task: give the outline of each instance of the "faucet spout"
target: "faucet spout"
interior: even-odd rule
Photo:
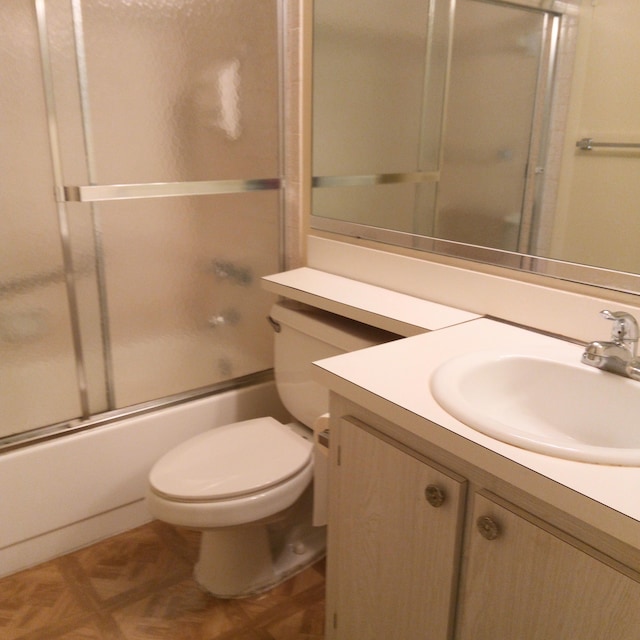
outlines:
[[[613,322],[612,335],[611,334],[612,341],[622,346],[629,351],[635,360],[637,353],[637,347],[639,335],[639,329],[637,321],[631,314],[624,312],[612,312],[608,310],[602,310],[601,316]]]
[[[613,326],[610,341],[593,341],[587,345],[582,355],[582,363],[613,373],[638,380],[640,380],[640,362],[637,358],[637,349],[639,332],[637,320],[631,315],[625,312],[612,312],[604,309],[601,313],[602,317],[613,322]]]

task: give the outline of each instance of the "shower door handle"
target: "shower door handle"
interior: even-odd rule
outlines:
[[[179,182],[142,183],[102,185],[63,186],[62,202],[92,202],[163,197],[172,197],[243,193],[255,191],[276,190],[281,189],[282,181],[278,178],[262,178],[258,179]]]

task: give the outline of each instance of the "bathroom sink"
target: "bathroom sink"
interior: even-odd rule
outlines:
[[[440,366],[431,378],[431,391],[438,403],[451,415],[473,429],[499,440],[522,448],[557,457],[595,463],[640,467],[640,383],[624,377],[592,368],[580,363],[580,354],[572,349],[570,355],[541,350],[516,353],[495,350],[473,352],[453,358]]]

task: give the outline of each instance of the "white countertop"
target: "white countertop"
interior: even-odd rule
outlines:
[[[442,448],[507,481],[548,503],[591,524],[636,548],[640,548],[640,467],[619,467],[565,460],[536,453],[503,443],[480,433],[458,421],[440,407],[429,391],[430,376],[439,365],[454,356],[471,351],[498,347],[516,350],[520,347],[552,347],[574,355],[578,363],[582,350],[580,346],[496,321],[480,318],[461,324],[316,362],[316,379],[337,393],[400,426],[403,430]],[[580,399],[567,399],[576,403]]]

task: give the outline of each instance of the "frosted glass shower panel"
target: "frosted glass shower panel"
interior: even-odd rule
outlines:
[[[314,190],[313,199],[314,215],[322,217],[397,231],[417,233],[432,230],[436,183],[414,184],[400,184],[376,185],[371,187],[325,188]]]
[[[517,251],[531,141],[540,135],[541,123],[534,123],[540,62],[546,18],[544,13],[506,4],[496,4],[474,0],[457,0],[456,9],[443,163],[438,194],[438,217],[436,235],[441,238],[513,251]]]
[[[215,384],[272,367],[272,333],[266,319],[273,298],[259,287],[259,277],[278,270],[279,224],[279,194],[275,191],[190,198],[174,198],[101,203],[116,403],[120,407]]]
[[[41,79],[36,20],[33,5],[22,0],[3,0],[0,7],[0,67],[4,71],[0,89],[0,285],[0,437],[80,416],[80,407],[64,269],[53,189],[45,105]]]
[[[118,3],[99,0],[84,0],[82,4],[82,27],[86,60],[86,81],[96,169],[95,181],[100,184],[194,181],[224,179],[273,178],[279,176],[277,156],[269,151],[278,147],[278,41],[276,0],[248,0],[169,2],[165,0],[133,0]]]
[[[314,141],[313,172],[315,176],[390,173],[416,171],[420,156],[420,143],[422,124],[422,100],[425,81],[428,14],[429,3],[422,0],[405,0],[395,3],[390,11],[388,0],[325,0],[315,3],[314,24],[314,92],[313,127]]]
[[[391,3],[386,0],[323,0],[314,4],[313,141],[313,174],[312,215],[321,226],[332,220],[404,232],[420,233],[433,230],[436,185],[439,173],[441,130],[445,94],[450,20],[449,1],[407,0]]]

